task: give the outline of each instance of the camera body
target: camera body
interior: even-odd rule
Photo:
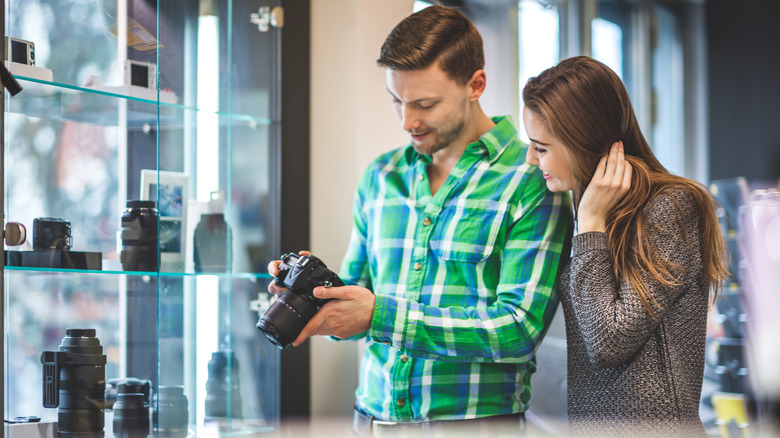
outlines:
[[[257,328],[261,330],[273,344],[282,349],[291,344],[297,337],[308,322],[326,302],[331,301],[316,298],[313,293],[314,288],[321,286],[344,286],[344,282],[319,259],[312,255],[305,256],[290,253],[282,256],[279,266],[279,273],[274,280],[277,285],[287,288],[268,309],[261,317],[257,324]]]
[[[5,49],[5,59],[9,60],[16,63],[32,66],[35,66],[35,46],[33,42],[9,37],[5,37],[6,46]]]
[[[71,223],[61,218],[42,217],[33,219],[33,249],[37,251],[46,250],[70,250],[72,246]]]
[[[286,287],[291,290],[304,292],[308,294],[315,300],[320,301],[319,306],[323,305],[327,300],[320,300],[313,297],[313,288],[320,286],[344,286],[337,274],[333,273],[322,261],[313,255],[305,256],[290,253],[282,257],[279,267],[279,273],[274,280],[278,286]]]
[[[149,89],[157,89],[157,79],[156,64],[149,62],[127,59],[125,67],[125,84],[128,85]]]

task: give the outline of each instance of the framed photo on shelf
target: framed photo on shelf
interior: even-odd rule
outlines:
[[[150,200],[155,202],[159,217],[160,225],[160,270],[170,272],[184,272],[186,248],[186,227],[189,180],[188,175],[177,172],[142,169],[141,174],[141,187],[140,194],[141,200]]]

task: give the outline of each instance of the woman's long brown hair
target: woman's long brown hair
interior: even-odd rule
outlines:
[[[722,282],[728,275],[728,253],[715,210],[715,202],[703,185],[689,179],[672,174],[657,160],[640,130],[627,92],[620,78],[605,65],[589,57],[579,56],[564,60],[528,81],[522,92],[526,108],[545,120],[551,132],[567,149],[567,155],[575,186],[572,190],[575,212],[601,157],[607,154],[613,143],[622,141],[626,158],[633,170],[630,190],[607,217],[607,235],[616,279],[625,279],[638,294],[645,307],[652,316],[656,315],[652,304],[658,306],[641,277],[641,272],[646,272],[659,282],[668,286],[678,285],[678,281],[673,272],[680,268],[654,255],[652,244],[646,232],[642,211],[649,201],[667,188],[678,188],[692,194],[698,212],[702,246],[701,255],[705,274],[715,297],[722,286]],[[689,236],[681,236],[687,243]]]

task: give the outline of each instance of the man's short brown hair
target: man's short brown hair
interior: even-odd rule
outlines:
[[[484,57],[482,37],[468,18],[456,9],[438,5],[434,5],[414,13],[403,20],[390,32],[381,49],[378,65],[396,71],[406,71],[421,70],[427,68],[437,61],[441,69],[451,78],[460,84],[466,84],[476,71],[484,68]]]

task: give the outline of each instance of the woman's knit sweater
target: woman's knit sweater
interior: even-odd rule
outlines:
[[[642,278],[655,301],[656,320],[644,307],[638,295],[623,278],[616,282],[605,233],[590,232],[574,236],[571,262],[562,272],[559,290],[565,318],[568,347],[568,408],[571,431],[574,436],[640,435],[657,436],[706,436],[699,417],[699,406],[704,366],[706,323],[710,288],[703,272],[698,214],[691,194],[680,189],[662,191],[644,207],[644,232],[648,233],[655,253],[677,266],[671,271],[680,284],[671,288],[653,280],[645,271],[641,271]]]

